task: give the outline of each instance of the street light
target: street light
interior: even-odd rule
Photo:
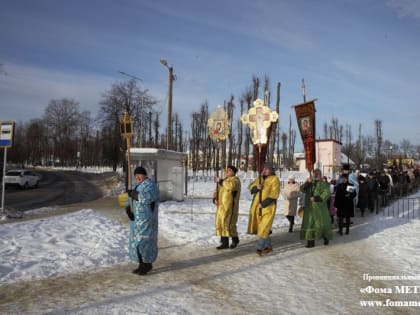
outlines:
[[[168,102],[167,131],[167,144],[166,148],[168,151],[170,144],[171,146],[172,138],[172,91],[173,81],[177,79],[176,78],[173,73],[173,67],[168,65],[168,64],[167,60],[161,58],[160,63],[164,66],[169,70],[169,89]]]

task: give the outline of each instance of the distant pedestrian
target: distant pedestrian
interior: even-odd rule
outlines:
[[[280,191],[280,180],[276,175],[273,168],[270,164],[265,164],[262,173],[262,184],[259,183],[260,178],[258,178],[251,183],[248,188],[253,196],[253,198],[250,209],[247,233],[250,234],[255,234],[259,236],[256,253],[261,256],[272,252],[272,246],[270,236],[272,226],[276,212],[277,202]]]
[[[386,174],[384,170],[382,170],[378,178],[378,185],[379,183],[378,191],[380,202],[379,206],[381,207],[385,207],[387,206],[389,201],[391,188],[390,185],[390,177]]]
[[[147,177],[147,171],[140,166],[135,169],[134,174],[136,182],[133,186],[133,190],[128,190],[128,194],[133,202],[133,208],[132,212],[134,216],[130,224],[129,253],[130,259],[139,263],[139,266],[132,272],[141,275],[145,275],[153,268],[152,263],[156,260],[158,253],[158,219],[159,197],[159,191],[158,187],[154,181]]]
[[[331,224],[334,224],[334,217],[336,216],[337,212],[337,208],[334,206],[336,189],[336,179],[334,178],[332,179],[331,179],[329,187],[330,195],[329,201],[328,204],[329,212],[331,219]]]
[[[235,248],[239,243],[239,239],[237,229],[237,223],[239,212],[239,201],[241,190],[241,183],[239,179],[236,175],[237,169],[235,166],[231,165],[226,167],[226,176],[224,179],[216,178],[218,187],[214,193],[213,201],[217,207],[215,224],[216,226],[216,235],[221,237],[221,245],[216,248],[219,249]],[[229,248],[229,237],[231,237],[232,241]]]
[[[289,175],[287,182],[282,192],[282,195],[284,199],[284,214],[289,222],[289,233],[293,232],[294,220],[297,212],[298,200],[302,195],[300,191],[300,185],[295,182],[295,178],[293,175]]]
[[[337,212],[339,229],[338,234],[343,235],[344,220],[345,220],[346,234],[349,234],[350,222],[350,218],[354,216],[354,203],[353,201],[356,194],[355,188],[352,184],[348,182],[348,174],[342,174],[341,179],[341,183],[338,184],[335,197],[335,207],[337,208]]]
[[[368,188],[365,177],[359,174],[358,179],[359,185],[358,202],[357,206],[360,210],[361,212],[361,216],[364,217],[365,211],[368,206],[369,199],[368,192]]]
[[[371,212],[377,211],[375,212],[378,213],[378,188],[379,186],[376,174],[376,171],[371,171],[368,175],[367,179],[368,195],[368,208],[370,209],[370,213]]]

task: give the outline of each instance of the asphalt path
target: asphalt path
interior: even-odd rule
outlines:
[[[90,174],[74,171],[40,170],[36,168],[35,172],[41,176],[38,188],[24,189],[10,187],[5,190],[5,201],[4,205],[6,210],[24,211],[44,207],[70,204],[95,200],[104,196],[100,186],[103,179],[111,176],[115,176],[115,173],[95,174]]]

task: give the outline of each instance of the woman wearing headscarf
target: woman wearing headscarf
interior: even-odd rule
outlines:
[[[284,199],[284,214],[289,222],[289,233],[293,232],[294,220],[296,214],[298,203],[298,198],[302,195],[300,191],[300,185],[296,183],[293,175],[288,175],[287,183],[282,191],[282,195]]]

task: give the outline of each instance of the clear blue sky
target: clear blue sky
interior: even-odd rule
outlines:
[[[110,89],[113,83],[130,79],[117,72],[122,71],[144,79],[144,87],[159,100],[162,113],[162,125],[166,125],[168,70],[158,62],[164,57],[173,68],[177,78],[174,84],[173,111],[186,116],[184,128],[190,129],[189,119],[191,111],[198,110],[203,101],[208,101],[211,110],[234,94],[236,105],[246,88],[251,85],[253,75],[270,77],[274,107],[276,82],[281,82],[280,129],[287,130],[291,112],[295,129],[296,120],[290,106],[302,102],[301,79],[305,79],[308,100],[316,97],[318,136],[322,136],[322,124],[337,116],[340,124],[351,124],[354,139],[362,122],[364,135],[374,135],[374,121],[381,118],[384,138],[396,143],[406,138],[413,144],[420,144],[420,0],[315,0],[311,1],[251,0],[153,0],[102,0],[92,1],[36,0],[1,0],[0,8],[0,120],[27,121],[32,118],[41,118],[50,99],[72,98],[80,103],[81,110],[90,110],[93,117],[97,115],[102,94]]]

